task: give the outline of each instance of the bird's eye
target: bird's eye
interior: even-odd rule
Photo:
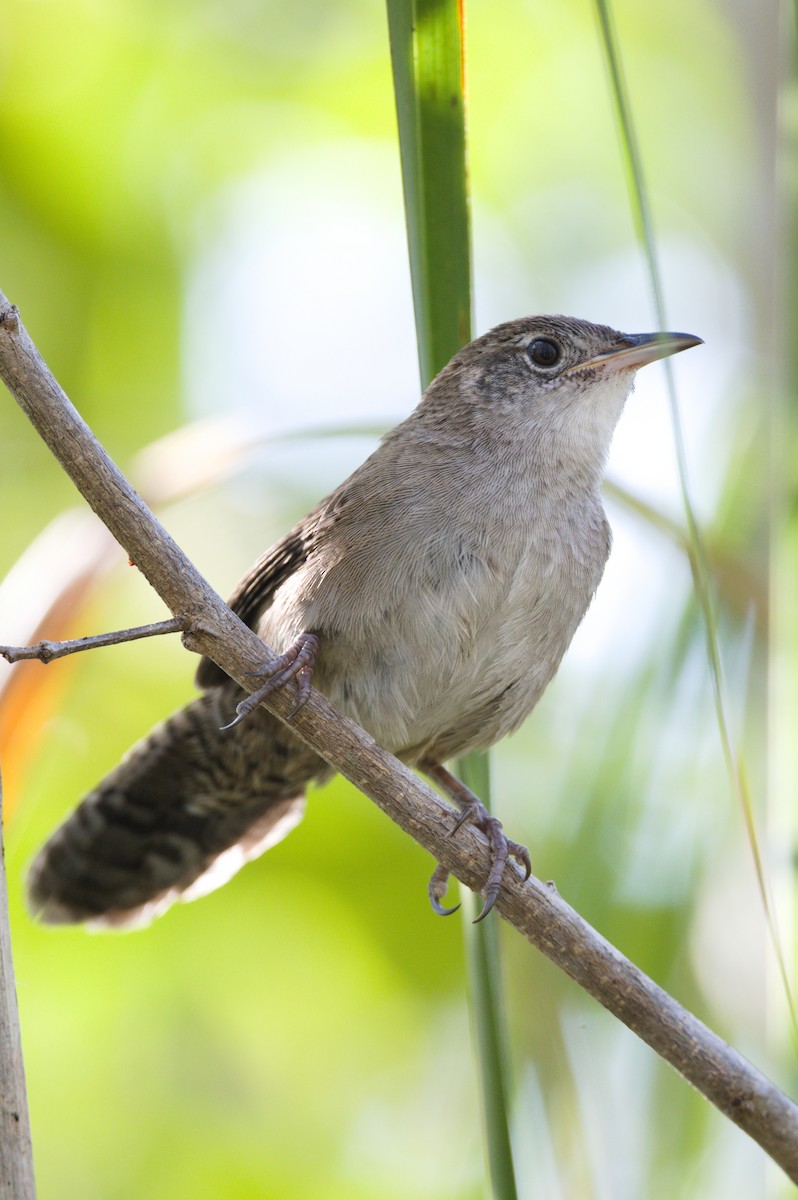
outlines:
[[[527,353],[531,361],[538,366],[550,368],[557,364],[561,356],[561,351],[559,345],[551,339],[545,338],[537,338],[530,343],[527,348]]]

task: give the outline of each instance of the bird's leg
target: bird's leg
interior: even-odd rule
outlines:
[[[420,767],[460,809],[460,814],[449,834],[455,833],[464,823],[473,824],[487,836],[491,854],[491,866],[484,890],[485,905],[476,920],[480,921],[486,917],[497,899],[507,859],[512,856],[520,862],[525,872],[524,879],[530,878],[531,862],[528,848],[505,837],[500,820],[490,814],[476,795],[442,765],[423,761]],[[444,909],[440,903],[445,893],[449,872],[439,864],[434,872],[429,884],[430,900],[435,911],[441,915],[449,915],[457,909]]]
[[[286,719],[293,717],[306,702],[310,694],[312,676],[320,646],[319,636],[311,631],[303,631],[284,653],[270,660],[249,674],[259,677],[266,676],[266,682],[254,692],[239,703],[236,708],[236,717],[224,728],[229,729],[238,724],[257,708],[263,700],[294,678],[297,682],[296,702]]]

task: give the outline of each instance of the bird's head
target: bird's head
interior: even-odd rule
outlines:
[[[614,429],[639,367],[701,343],[701,338],[681,333],[624,334],[612,328],[562,316],[534,316],[503,323],[463,348],[431,383],[424,401],[439,419],[455,416],[454,405],[472,428],[476,425],[488,437],[490,432],[554,457],[555,461],[583,460],[603,465]]]

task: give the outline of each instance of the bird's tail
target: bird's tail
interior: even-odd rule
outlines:
[[[177,900],[193,900],[226,882],[239,868],[283,838],[302,819],[305,784],[330,772],[325,763],[262,707],[240,725],[225,731],[220,728],[230,717],[241,694],[231,685],[215,688],[158,726],[92,791],[40,851],[29,872],[29,900],[34,913],[46,923],[86,923],[94,927],[136,927],[147,923]]]

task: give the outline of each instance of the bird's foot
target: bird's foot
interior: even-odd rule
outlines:
[[[450,832],[450,836],[466,823],[474,825],[484,833],[488,840],[491,853],[491,868],[483,892],[485,904],[475,923],[484,919],[492,909],[498,896],[508,856],[514,858],[524,867],[524,878],[528,879],[531,873],[531,861],[528,848],[506,837],[501,822],[489,812],[481,801],[474,797],[462,811]]]
[[[509,857],[515,858],[524,868],[524,878],[528,879],[531,873],[531,861],[528,848],[506,837],[500,821],[490,813],[476,795],[454,776],[440,765],[425,764],[423,770],[438,782],[446,793],[457,805],[461,811],[451,831],[450,836],[467,823],[475,825],[487,837],[491,854],[491,866],[483,892],[485,903],[475,923],[484,919],[492,909],[498,896],[506,863]],[[441,901],[446,892],[449,871],[439,863],[430,880],[428,891],[433,909],[440,915],[449,915],[457,910],[459,905],[449,909],[443,908]]]
[[[240,723],[269,696],[293,679],[297,682],[296,701],[286,719],[292,718],[305,704],[310,694],[312,677],[320,645],[318,635],[304,630],[284,653],[270,660],[249,674],[258,677],[266,676],[266,682],[237,705],[235,718],[222,729],[229,729]]]

